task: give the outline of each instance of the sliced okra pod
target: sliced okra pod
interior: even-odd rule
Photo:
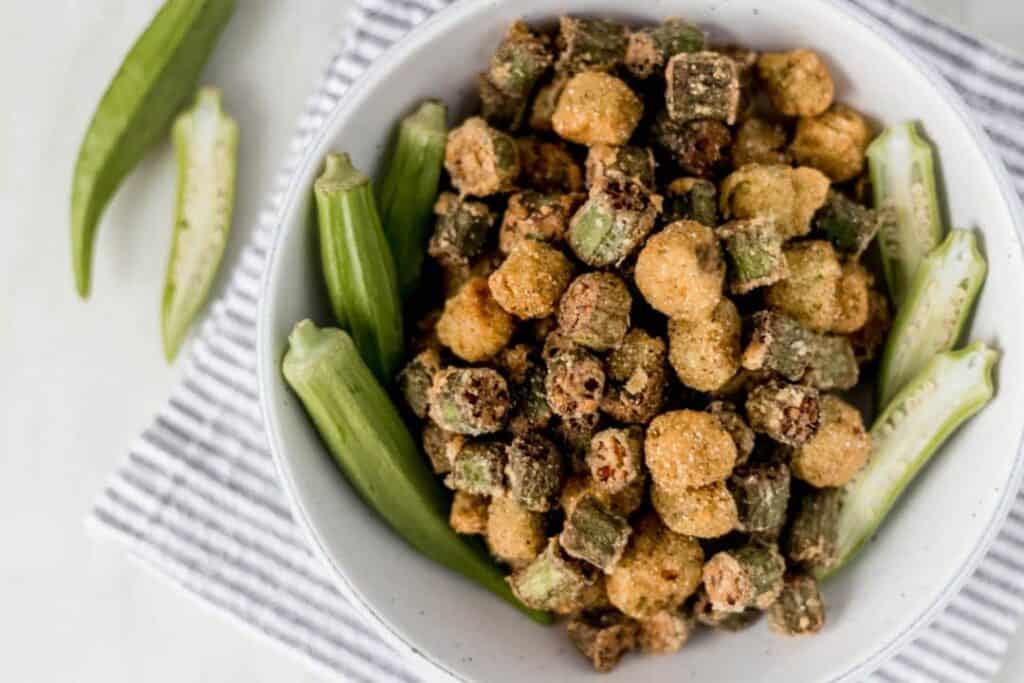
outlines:
[[[162,7],[125,57],[96,108],[78,152],[71,188],[71,226],[72,260],[76,288],[82,299],[89,296],[93,247],[98,223],[109,201],[124,178],[157,140],[161,139],[171,124],[182,103],[192,94],[201,71],[234,10],[235,0],[168,0]],[[218,134],[212,124],[206,131],[207,137]]]
[[[914,378],[935,354],[952,349],[958,342],[987,273],[987,264],[978,249],[974,233],[966,230],[952,230],[942,244],[922,261],[896,317],[886,343],[879,376],[879,405],[883,406],[908,382]]]
[[[445,479],[445,483],[450,489],[480,496],[493,496],[502,495],[505,491],[505,466],[507,459],[507,449],[503,443],[487,441],[467,440],[452,460],[451,471]]]
[[[676,163],[684,173],[711,179],[729,163],[729,152],[733,139],[731,129],[720,121],[707,118],[677,121],[671,118],[667,111],[662,110],[656,116],[651,127],[651,133],[656,143],[669,152]]]
[[[679,54],[669,59],[666,71],[666,103],[669,115],[674,121],[688,121],[698,119],[717,119],[731,126],[736,121],[740,100],[739,67],[732,58],[715,52],[703,51]]]
[[[571,219],[567,242],[580,260],[595,268],[601,268],[621,263],[638,247],[651,231],[661,210],[661,196],[651,194],[640,184],[633,182],[623,182],[613,178],[592,190],[589,198]]]
[[[399,122],[393,147],[382,178],[377,186],[377,196],[382,224],[394,257],[401,295],[405,300],[418,286],[423,263],[424,251],[444,160],[447,131],[447,109],[442,102],[428,100]]]
[[[772,537],[777,536],[785,523],[787,508],[789,502],[791,478],[789,469],[783,462],[750,464],[736,469],[731,476],[728,483],[729,489],[736,503],[740,530],[749,533]]]
[[[175,356],[193,320],[202,307],[213,283],[227,243],[233,210],[238,137],[238,124],[221,109],[221,92],[215,88],[202,88],[197,95],[195,105],[177,118],[172,129],[178,164],[178,187],[173,242],[166,275],[162,306],[162,333],[165,355],[169,361]]]
[[[327,157],[324,171],[314,183],[319,228],[321,260],[331,305],[339,325],[349,331],[368,364],[383,383],[391,381],[401,361],[403,345],[401,306],[394,261],[379,218],[369,177],[354,168],[348,154],[332,154]]]
[[[849,339],[843,336],[812,333],[808,359],[807,372],[802,379],[803,383],[824,391],[831,390],[848,390],[856,386],[859,380],[859,367],[853,347]]]
[[[585,164],[587,186],[593,188],[609,178],[617,178],[624,181],[631,181],[639,184],[650,191],[654,191],[655,181],[655,160],[651,148],[630,145],[614,146],[601,144],[590,147]]]
[[[495,220],[495,214],[482,202],[461,199],[453,193],[445,192],[438,197],[433,209],[437,217],[433,234],[428,245],[428,253],[445,267],[467,266],[481,254]]]
[[[768,310],[755,313],[752,317],[752,330],[749,342],[742,356],[742,367],[752,371],[760,371],[765,370],[779,375],[791,381],[799,381],[805,374],[811,361],[814,342],[814,335],[792,318],[777,312]]]
[[[555,354],[548,363],[548,370],[546,378],[546,391],[548,404],[554,413],[564,418],[576,418],[588,415],[596,415],[604,392],[606,376],[603,364],[600,359],[581,347],[575,347]]]
[[[746,410],[750,424],[754,431],[764,433],[780,443],[798,447],[807,441],[816,433],[820,421],[819,406],[819,393],[817,389],[803,385],[786,383],[774,380],[756,387],[749,393],[746,402]]]
[[[995,393],[991,374],[999,353],[977,342],[960,351],[939,353],[906,385],[888,403],[871,428],[872,450],[869,462],[845,488],[845,496],[838,524],[838,559],[831,569],[814,572],[820,578],[830,574],[848,562],[875,532],[905,488],[941,445],[960,425],[983,408]]]
[[[794,636],[817,633],[825,624],[825,605],[819,589],[817,580],[812,576],[800,573],[795,573],[785,576],[783,588],[778,598],[768,610],[768,622],[771,629],[775,632],[783,635]]]
[[[522,603],[534,609],[564,613],[583,601],[584,595],[593,582],[584,572],[580,564],[564,555],[556,539],[550,539],[544,550],[532,561],[524,567],[512,573],[508,580],[513,592]]]
[[[570,77],[567,73],[557,73],[552,80],[540,86],[534,98],[528,121],[530,128],[537,131],[552,131],[552,118],[557,107],[558,100]]]
[[[878,232],[882,221],[879,212],[868,208],[848,198],[840,192],[830,190],[825,203],[814,217],[814,226],[826,235],[836,248],[859,257],[867,248]]]
[[[563,16],[560,20],[557,42],[560,54],[556,67],[559,71],[567,73],[577,73],[583,71],[610,71],[622,64],[625,58],[628,42],[627,28],[622,24],[605,20]]]
[[[636,78],[645,79],[663,70],[669,59],[678,54],[704,50],[706,39],[704,33],[697,27],[677,18],[670,18],[655,26],[641,29],[630,33],[624,61],[628,71]]]
[[[512,190],[520,172],[518,147],[513,137],[491,126],[481,117],[471,117],[449,133],[445,153],[445,166],[455,187],[461,194],[483,197]]]
[[[517,129],[522,123],[530,94],[539,80],[551,65],[553,60],[547,36],[534,33],[525,22],[517,21],[512,23],[506,35],[491,58],[489,70],[480,76],[480,90],[484,116],[492,124],[511,130]]]
[[[609,428],[595,434],[591,441],[586,458],[587,465],[592,477],[599,487],[611,494],[619,493],[637,480],[643,478],[643,446],[644,432],[639,426],[628,428]]]
[[[665,341],[636,327],[627,333],[621,345],[608,355],[606,392],[600,406],[602,411],[618,421],[631,424],[643,424],[651,420],[660,411],[664,401],[667,349]]]
[[[447,368],[436,373],[429,397],[429,416],[441,427],[451,432],[473,436],[500,431],[504,427],[510,408],[510,397],[506,380],[497,371],[487,368]]]
[[[717,187],[710,181],[705,179],[685,177],[674,180],[667,186],[667,194],[664,201],[664,211],[661,219],[667,224],[682,220],[693,220],[712,228],[718,226],[718,210]]]
[[[734,220],[718,228],[717,234],[722,239],[729,262],[728,277],[730,290],[737,294],[745,294],[757,288],[773,284],[787,277],[788,271],[783,251],[784,237],[776,227],[774,220],[768,217],[754,217],[754,218]]]
[[[843,490],[839,488],[809,489],[800,496],[785,540],[784,549],[786,556],[791,560],[810,570],[823,571],[830,569],[837,560],[838,521],[843,499]]]
[[[538,512],[547,511],[560,490],[565,473],[563,460],[560,452],[548,439],[538,434],[529,434],[515,437],[507,449],[507,463],[505,471],[509,494],[527,510]]]
[[[631,528],[626,518],[612,511],[598,500],[593,494],[585,494],[576,504],[566,520],[564,528],[559,537],[560,543],[567,554],[589,563],[610,574],[622,556],[631,533]]]
[[[478,76],[478,86],[481,105],[481,115],[490,125],[515,132],[521,125],[526,113],[529,101],[528,97],[515,93],[508,93],[501,90],[490,80],[487,74],[483,73]]]
[[[436,348],[429,348],[415,356],[398,375],[398,387],[407,404],[414,414],[421,419],[427,416],[429,409],[430,392],[435,375],[441,368],[441,361],[440,356]]]
[[[589,272],[576,277],[567,288],[560,301],[558,313],[559,331],[573,342],[597,351],[605,351],[620,346],[629,328],[632,298],[626,285],[621,278],[611,273],[603,272]]]
[[[713,609],[728,612],[741,612],[752,606],[762,610],[771,606],[782,590],[785,561],[774,544],[753,541],[737,549],[718,552],[703,567],[703,580]]]

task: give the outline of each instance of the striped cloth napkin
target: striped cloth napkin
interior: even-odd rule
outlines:
[[[375,58],[410,29],[447,5],[448,0],[360,0],[338,51],[302,116],[288,161],[281,172],[255,234],[236,267],[226,294],[214,306],[184,361],[184,378],[97,498],[91,526],[119,539],[137,556],[195,596],[236,617],[239,622],[302,655],[308,662],[344,680],[417,681],[417,662],[403,660],[374,633],[361,612],[338,593],[327,566],[312,551],[292,515],[269,453],[258,402],[255,363],[255,336],[259,286],[269,248],[277,229],[283,190],[300,157],[344,92]],[[987,681],[995,674],[1024,607],[1024,495],[1019,495],[1003,530],[971,579],[943,612],[911,643],[869,678],[878,681]],[[1021,193],[1024,188],[1024,60],[919,14],[899,0],[846,0],[892,27],[952,83],[996,142]]]

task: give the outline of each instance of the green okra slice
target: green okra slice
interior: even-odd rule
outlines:
[[[513,573],[507,580],[514,594],[523,604],[535,609],[560,613],[570,610],[573,606],[582,602],[586,590],[593,584],[593,580],[584,573],[581,566],[575,560],[565,557],[556,539],[551,538],[544,550],[529,564]]]
[[[449,488],[474,495],[487,496],[494,496],[503,494],[506,488],[505,479],[505,466],[507,459],[507,450],[505,444],[493,441],[471,440],[462,445],[451,461],[451,471],[445,479],[445,483]]]
[[[848,198],[840,192],[830,189],[825,204],[818,211],[814,218],[814,226],[826,235],[837,248],[858,257],[863,253],[879,231],[883,219],[877,211],[868,208]]]
[[[508,483],[508,491],[512,498],[526,509],[535,512],[545,512],[551,508],[553,502],[560,490],[565,474],[565,469],[562,455],[551,441],[541,435],[534,433],[515,437],[507,449],[507,463],[505,467],[505,476]]]
[[[800,496],[785,540],[784,549],[786,557],[809,570],[822,571],[830,569],[837,559],[838,521],[843,499],[843,490],[839,488],[810,489]]]
[[[530,128],[539,131],[552,131],[552,118],[557,107],[558,100],[570,77],[567,73],[555,73],[552,80],[540,86],[533,100],[528,122]]]
[[[560,18],[557,45],[560,51],[556,67],[558,71],[572,74],[584,71],[610,71],[622,64],[625,58],[628,42],[627,28],[623,24],[604,20],[564,16]]]
[[[394,258],[400,292],[404,300],[418,287],[424,256],[424,252],[443,165],[447,134],[447,108],[440,101],[426,100],[416,110],[401,120],[397,128],[394,144],[383,175],[376,188],[381,220]]]
[[[524,608],[511,592],[500,570],[479,546],[468,544],[449,527],[444,491],[424,460],[397,410],[362,358],[351,337],[342,330],[318,327],[308,319],[297,324],[289,337],[289,348],[285,355],[282,368],[285,379],[298,396],[331,454],[354,489],[397,533],[422,554],[476,582],[516,606],[541,623],[550,623],[550,615]]]
[[[789,469],[783,462],[748,464],[735,469],[728,481],[728,487],[736,503],[740,530],[747,533],[773,537],[778,535],[786,521],[786,514],[790,496],[791,477]]]
[[[807,372],[802,379],[804,383],[824,391],[831,390],[849,390],[856,386],[859,380],[859,367],[853,346],[848,338],[844,336],[821,334],[812,334]]]
[[[718,207],[717,188],[714,183],[706,179],[694,178],[680,178],[673,181],[668,185],[664,205],[662,220],[667,224],[682,220],[693,220],[713,228],[718,226]]]
[[[975,235],[970,231],[957,229],[951,231],[943,243],[922,261],[893,324],[884,349],[879,377],[879,405],[883,406],[908,382],[914,378],[935,354],[952,349],[957,344],[987,273],[987,265],[977,246]]]
[[[570,247],[579,259],[592,267],[599,268],[620,264],[641,244],[654,227],[655,221],[661,210],[661,197],[650,193],[641,185],[635,182],[623,182],[616,178],[609,178],[606,182],[592,189],[588,199],[572,217],[567,237]]]
[[[71,227],[72,261],[76,288],[81,298],[87,298],[90,290],[92,255],[96,229],[104,209],[124,178],[155,142],[163,137],[185,99],[194,92],[199,75],[219,36],[234,11],[235,0],[167,0],[125,57],[96,108],[80,147],[74,169],[71,192]]]
[[[455,433],[473,436],[498,432],[504,427],[511,407],[511,400],[506,380],[495,370],[488,368],[457,368],[451,367],[436,372],[429,396],[429,416],[442,428]]]
[[[529,102],[529,97],[516,93],[507,93],[496,87],[486,74],[479,74],[478,83],[482,117],[491,125],[499,128],[516,131],[521,125],[525,116]]]
[[[689,121],[699,119],[716,119],[731,125],[735,123],[740,101],[739,68],[736,62],[728,56],[709,51],[677,54],[669,60],[666,72],[666,104],[670,118],[675,121]]]
[[[924,259],[942,240],[944,231],[938,206],[932,148],[921,135],[914,122],[909,121],[889,127],[868,146],[867,156],[876,209],[890,211],[892,220],[882,221],[878,235],[884,270],[891,297],[897,308],[901,307],[918,267]]]
[[[783,588],[783,578],[785,570],[785,562],[775,544],[752,541],[737,549],[719,551],[705,565],[703,571],[703,582],[713,609],[726,612],[742,612],[748,608],[767,609],[776,600]]]
[[[324,171],[314,183],[318,219],[321,262],[332,310],[339,325],[349,332],[367,363],[382,382],[390,383],[402,360],[403,344],[401,305],[394,262],[377,210],[369,177],[354,168],[348,155],[331,153],[327,157]]]
[[[779,375],[791,381],[799,381],[805,374],[813,357],[814,335],[794,319],[774,311],[766,310],[755,313],[751,318],[752,328],[750,340],[741,357],[742,368],[753,371],[765,370]]]
[[[869,462],[844,489],[845,496],[839,516],[837,561],[831,568],[814,571],[818,579],[828,576],[851,560],[878,528],[905,488],[947,438],[964,422],[983,408],[994,395],[992,373],[999,354],[978,341],[959,351],[948,351],[937,355],[906,385],[891,399],[872,427],[870,433],[873,444]]]
[[[452,268],[468,265],[482,253],[489,234],[496,220],[495,214],[482,202],[463,199],[450,192],[442,192],[432,210],[437,216],[433,234],[429,242],[428,254],[446,267]]]
[[[729,265],[728,276],[730,290],[736,294],[745,294],[757,288],[773,284],[787,277],[788,269],[783,251],[784,237],[776,227],[774,220],[769,217],[753,217],[755,218],[733,220],[719,227],[716,232],[723,242]]]
[[[498,91],[525,99],[553,62],[553,58],[547,36],[534,33],[524,21],[515,21],[510,26],[506,35],[492,56],[486,78]]]
[[[199,90],[194,106],[180,115],[172,126],[178,166],[178,182],[174,231],[162,302],[162,337],[166,359],[172,360],[183,342],[192,322],[203,306],[215,279],[229,236],[233,211],[239,129],[237,123],[221,108],[221,94],[218,89],[207,87]]]
[[[764,433],[779,443],[791,446],[799,446],[808,441],[817,431],[820,421],[819,401],[821,396],[818,390],[809,386],[772,380],[756,387],[749,393],[745,403],[749,424],[755,432]]]
[[[558,537],[562,547],[567,554],[597,567],[609,575],[622,556],[632,530],[626,518],[610,510],[593,494],[587,493],[579,500],[566,520],[564,529]]]
[[[437,348],[428,348],[415,356],[398,375],[398,388],[408,406],[418,418],[425,418],[429,412],[430,391],[436,374],[441,368],[441,359]]]
[[[611,273],[603,272],[588,272],[575,278],[563,294],[559,303],[558,317],[559,331],[573,342],[597,351],[606,351],[618,347],[623,342],[629,327],[632,298],[626,285],[621,278]]]
[[[701,51],[705,48],[706,37],[699,28],[678,18],[670,18],[655,26],[644,28],[630,33],[624,60],[626,69],[635,77],[641,79],[649,78],[662,70],[669,59],[678,54]]]
[[[793,636],[812,634],[821,630],[825,623],[825,605],[816,579],[812,576],[801,573],[791,573],[785,577],[782,591],[777,599],[768,610],[768,625],[773,631],[782,635]]]

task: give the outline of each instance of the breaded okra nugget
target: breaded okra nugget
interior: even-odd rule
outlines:
[[[824,240],[810,240],[789,245],[784,250],[785,259],[788,272],[787,278],[769,286],[766,295],[766,301],[770,307],[791,317],[808,329],[820,332],[832,329],[839,314],[839,300],[837,294],[843,272],[839,259],[831,243]]]
[[[675,532],[701,538],[715,538],[726,534],[738,527],[738,514],[736,504],[725,483],[720,481],[700,487],[687,489],[676,492],[669,492],[656,485],[652,486],[651,495],[652,505],[667,527]]]
[[[669,348],[669,360],[683,384],[699,391],[708,392],[717,391],[733,377],[740,367],[741,322],[739,312],[731,300],[723,297],[707,319],[696,321],[678,319],[670,320],[668,326]]]
[[[832,103],[834,95],[834,82],[827,66],[818,54],[808,49],[799,49],[786,52],[764,52],[758,59],[758,74],[762,85],[777,111],[788,116],[816,116],[826,111]]]
[[[852,179],[861,173],[864,167],[866,150],[872,138],[871,127],[863,116],[852,108],[842,104],[835,104],[827,111],[817,116],[799,119],[790,151],[799,164],[816,168],[825,173],[833,182],[842,182]]]
[[[671,224],[650,238],[639,254],[635,270],[635,280],[638,288],[648,303],[658,311],[674,319],[699,320],[708,318],[721,300],[726,268],[718,241],[712,229],[694,221],[683,220]]]
[[[492,498],[487,513],[486,541],[492,554],[516,569],[526,565],[539,555],[546,545],[543,529],[543,514],[529,511],[509,496],[497,495]]]
[[[735,443],[718,418],[712,414],[690,410],[676,410],[659,415],[648,426],[644,447],[646,464],[656,485],[668,493],[679,493],[687,489],[702,486],[725,479],[733,469],[737,456]]]
[[[552,120],[554,132],[570,142],[587,145],[605,144],[610,145],[625,145],[632,135],[643,113],[643,103],[624,81],[606,73],[588,71],[573,76],[560,94]]]
[[[866,462],[870,454],[872,442],[870,434],[866,431],[859,410],[837,397],[826,394],[820,401],[820,425],[815,435],[802,445],[793,449],[790,462],[793,475],[817,487],[839,487],[849,482]]]
[[[440,342],[460,358],[468,362],[480,362],[491,358],[505,347],[511,339],[515,325],[514,318],[501,307],[491,294],[487,277],[475,277],[467,282],[456,295],[446,301],[443,314],[437,324],[437,334]]]
[[[500,306],[509,313],[521,319],[542,318],[554,313],[556,304],[569,284],[572,273],[572,264],[560,251],[538,241],[527,239],[518,242],[502,264],[488,279],[491,294]]]

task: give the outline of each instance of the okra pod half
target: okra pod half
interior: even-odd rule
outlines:
[[[79,150],[73,176],[71,195],[71,224],[72,258],[76,289],[83,299],[89,295],[93,245],[97,225],[106,206],[123,179],[156,141],[163,136],[181,105],[194,90],[199,74],[235,7],[235,0],[168,0],[129,51],[96,108]]]
[[[879,230],[879,243],[885,275],[892,300],[900,307],[910,287],[918,267],[924,259],[942,240],[943,228],[938,207],[932,147],[919,133],[914,122],[905,122],[888,128],[866,149],[876,209],[888,211],[891,220],[883,220]]]
[[[401,307],[394,261],[381,224],[368,177],[354,168],[348,154],[328,154],[324,173],[314,182],[318,219],[322,265],[330,302],[337,322],[350,332],[365,361],[380,381],[390,383],[401,361],[403,345]]]
[[[296,324],[289,338],[289,349],[285,355],[282,368],[285,379],[298,396],[336,462],[354,489],[394,530],[422,554],[476,582],[521,609],[541,623],[549,623],[548,615],[525,609],[513,595],[499,570],[483,551],[466,543],[448,524],[443,491],[417,447],[396,408],[361,356],[351,337],[341,330],[330,328],[320,329],[308,319]]]
[[[238,124],[221,110],[221,92],[214,88],[201,88],[194,106],[179,116],[174,125],[173,132],[178,168],[178,183],[174,232],[162,303],[162,333],[165,355],[169,361],[175,356],[193,320],[203,305],[213,283],[227,243],[233,211],[238,137]]]
[[[873,447],[869,462],[845,488],[845,495],[838,523],[837,560],[831,568],[815,571],[819,578],[829,575],[848,562],[874,533],[905,488],[947,438],[964,422],[983,408],[995,393],[991,375],[999,353],[977,342],[960,351],[939,353],[888,404],[871,428]]]
[[[974,233],[964,230],[952,230],[940,247],[931,253],[920,265],[886,342],[879,377],[879,405],[883,406],[908,382],[915,377],[924,365],[937,353],[952,349],[960,337],[987,272],[987,265],[977,246]]]
[[[445,104],[428,99],[399,123],[393,148],[383,176],[377,187],[377,192],[381,221],[394,258],[400,292],[403,299],[409,296],[418,285],[424,257],[425,246],[444,161],[447,132]]]

